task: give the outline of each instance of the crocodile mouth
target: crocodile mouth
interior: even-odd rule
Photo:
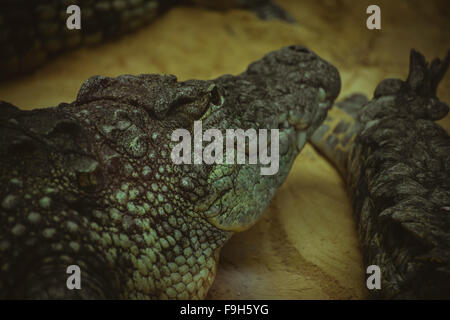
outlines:
[[[332,101],[328,100],[325,90],[321,87],[317,91],[318,102],[315,105],[313,113],[299,115],[291,110],[281,113],[278,117],[278,128],[283,135],[292,135],[296,147],[297,153],[301,151],[306,143],[309,135],[313,133],[325,118],[329,110],[332,106]]]

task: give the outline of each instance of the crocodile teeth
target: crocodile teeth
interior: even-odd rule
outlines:
[[[318,90],[318,101],[320,102],[324,102],[326,98],[326,93],[324,89],[320,87]]]
[[[320,103],[319,104],[319,108],[324,109],[328,109],[330,104],[326,102],[322,102]]]
[[[280,115],[279,113],[278,120],[278,124],[282,124],[283,123],[287,120],[287,116],[286,113],[281,113]]]
[[[307,135],[305,131],[300,131],[302,132],[298,132],[296,138],[296,142],[297,150],[300,151],[302,150],[306,142]]]

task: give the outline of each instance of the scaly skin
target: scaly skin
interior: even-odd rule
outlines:
[[[450,136],[434,121],[444,117],[448,111],[448,106],[436,97],[436,89],[450,62],[450,53],[442,63],[438,58],[429,67],[421,54],[413,50],[411,54],[410,72],[407,80],[389,79],[382,81],[375,90],[374,97],[369,103],[363,95],[355,95],[337,104],[324,123],[311,138],[311,142],[335,164],[344,178],[351,198],[363,252],[365,266],[378,265],[381,270],[381,290],[370,290],[371,296],[377,298],[450,298]]]
[[[115,78],[93,77],[84,83],[73,103],[39,110],[23,111],[2,102],[0,117],[0,293],[1,298],[178,298],[187,299],[204,298],[214,278],[220,249],[233,233],[247,229],[256,222],[287,175],[296,156],[314,130],[319,126],[340,89],[339,73],[335,68],[304,47],[291,46],[268,54],[237,76],[225,75],[214,80],[177,82],[175,76],[156,75],[122,76]],[[217,164],[209,165],[175,165],[170,158],[172,148],[171,135],[174,129],[185,128],[192,132],[195,119],[202,119],[203,131],[213,127],[223,131],[228,128],[280,129],[280,166],[276,175],[260,175],[260,165]],[[69,291],[66,287],[66,267],[72,264],[80,265],[82,272],[82,290]]]
[[[91,45],[106,40],[115,38],[154,20],[172,6],[177,5],[193,4],[205,6],[217,9],[226,9],[240,7],[255,11],[262,19],[278,18],[293,21],[284,11],[269,0],[225,0],[219,1],[189,0],[3,0],[0,6],[0,65],[0,80],[6,80],[16,75],[29,72],[41,65],[49,58],[63,51],[72,49],[82,45]],[[69,16],[66,12],[68,5],[78,5],[81,9],[81,30],[67,30],[66,21]]]

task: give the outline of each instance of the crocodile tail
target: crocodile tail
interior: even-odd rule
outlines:
[[[71,1],[55,0],[2,0],[0,6],[1,11],[9,14],[0,15],[0,26],[2,30],[2,36],[0,36],[0,46],[3,50],[0,54],[0,80],[5,80],[17,75],[32,71],[43,64],[50,58],[61,52],[73,49],[82,45],[92,45],[108,39],[114,39],[153,20],[163,12],[175,1],[152,0],[138,1],[84,1],[78,2],[81,12],[81,30],[69,30],[66,26],[66,22],[70,15],[67,11]]]
[[[430,96],[435,97],[438,85],[442,79],[448,68],[450,63],[450,50],[442,61],[438,58],[434,59],[429,66],[423,55],[419,52],[413,49],[410,51],[410,63],[409,74],[406,82],[416,93],[422,96]]]
[[[410,54],[410,61],[409,72],[407,80],[401,84],[397,93],[397,105],[405,109],[403,111],[414,116],[417,119],[427,119],[435,121],[443,118],[448,114],[449,110],[448,105],[437,98],[437,87],[445,74],[450,64],[450,50],[442,61],[438,57],[429,64],[426,61],[424,55],[413,49]],[[378,89],[385,87],[382,82],[375,91],[375,97],[377,97],[377,92],[384,91]]]
[[[350,158],[354,150],[354,143],[358,130],[357,114],[359,109],[368,101],[366,96],[359,94],[355,94],[348,97],[340,102],[330,110],[326,119],[322,125],[318,128],[309,140],[314,147],[321,153],[325,155],[338,169],[342,176],[346,177]]]

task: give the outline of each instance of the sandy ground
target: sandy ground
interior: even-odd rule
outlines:
[[[340,69],[343,85],[340,97],[355,92],[361,92],[371,96],[377,83],[387,77],[407,77],[409,50],[415,48],[423,52],[428,59],[443,57],[450,47],[449,20],[449,7],[445,1],[376,1],[382,12],[382,30],[370,30],[365,27],[366,7],[374,1],[325,0],[321,1],[278,0],[298,21],[297,26],[277,21],[261,22],[253,14],[238,10],[218,12],[195,8],[175,8],[153,24],[120,40],[97,47],[80,49],[56,59],[33,74],[16,80],[0,84],[0,98],[25,109],[44,107],[74,100],[81,83],[92,75],[116,76],[121,74],[164,73],[176,74],[180,80],[192,78],[209,79],[227,73],[236,74],[242,72],[248,64],[267,52],[291,44],[304,44]],[[235,236],[224,248],[216,281],[209,293],[209,298],[222,299],[358,299],[366,297],[365,275],[350,207],[343,183],[334,169],[308,145],[296,161],[287,180],[280,189],[259,223],[247,231]],[[447,73],[438,91],[441,100],[450,103],[450,77]],[[439,123],[450,132],[450,115]]]

